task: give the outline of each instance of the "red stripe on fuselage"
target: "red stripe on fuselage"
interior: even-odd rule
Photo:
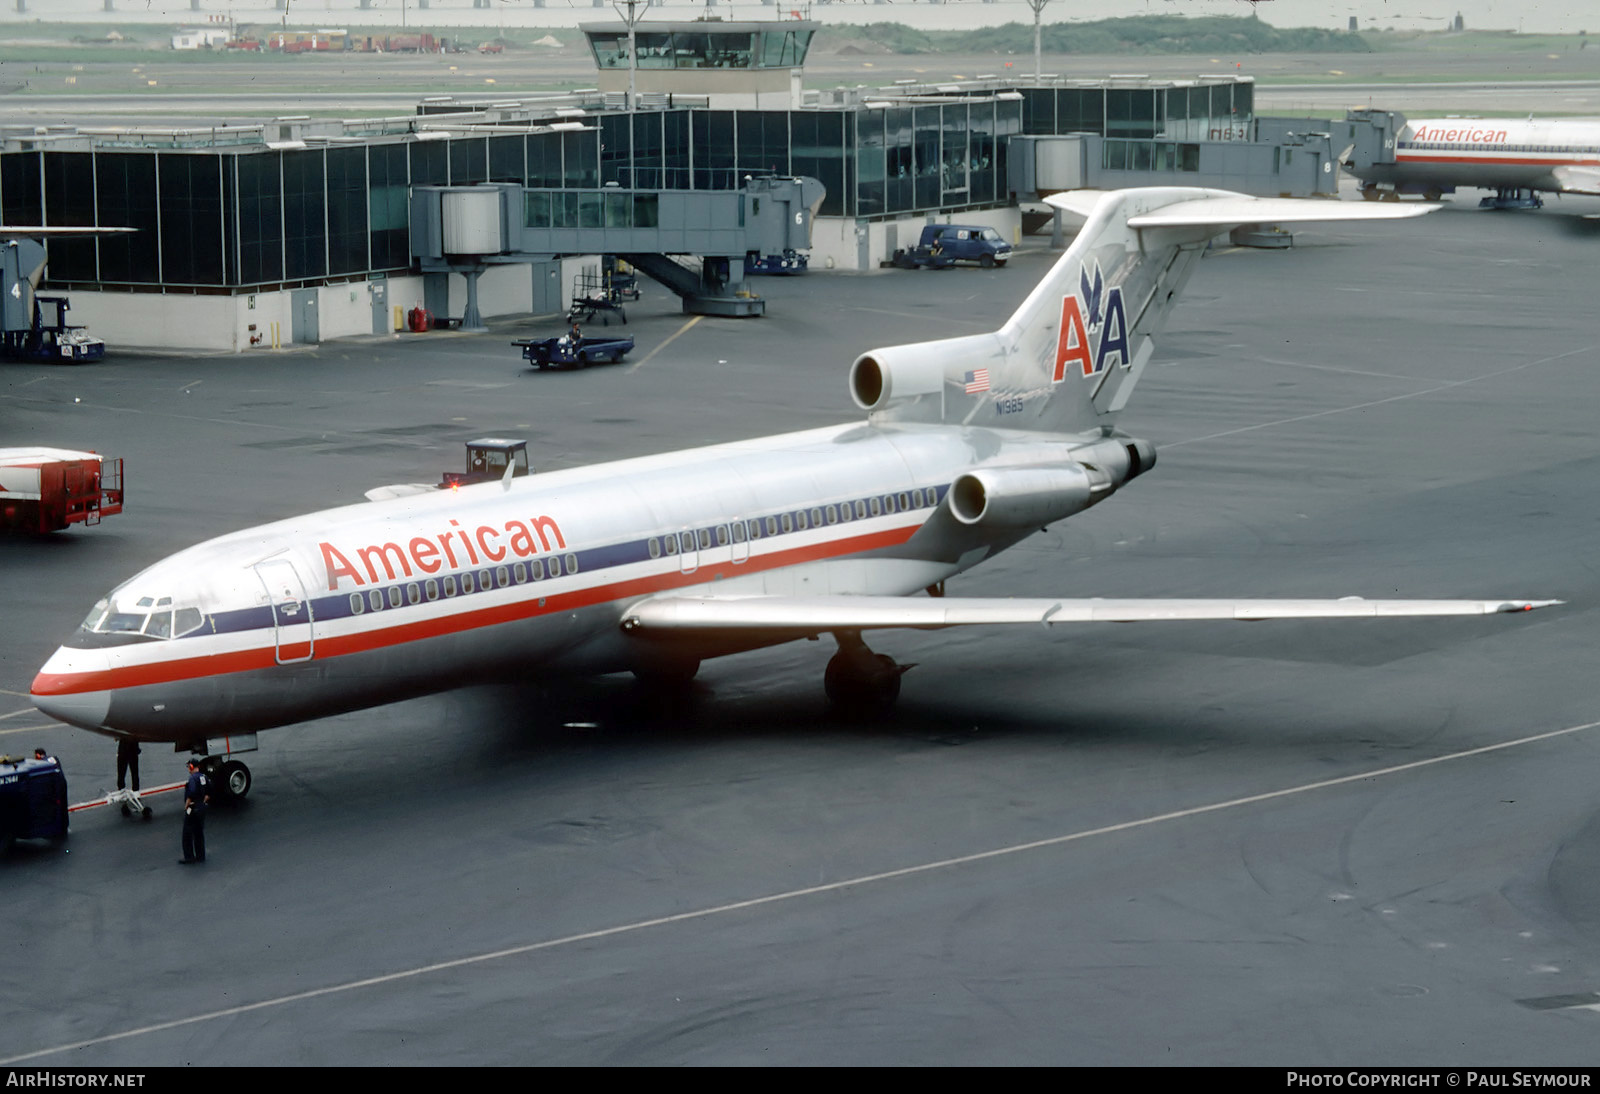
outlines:
[[[1396,154],[1396,163],[1419,163],[1464,164],[1480,166],[1600,166],[1600,159],[1591,157],[1586,159],[1558,158],[1520,158],[1504,157],[1486,158],[1470,155],[1455,155],[1416,153]]]
[[[754,556],[744,563],[720,562],[685,573],[680,570],[548,595],[541,607],[537,594],[516,602],[405,623],[350,635],[315,637],[315,662],[333,658],[669,590],[786,566],[844,556],[902,544],[921,526],[916,525]],[[253,649],[198,656],[146,665],[122,666],[96,672],[38,675],[31,690],[34,695],[69,695],[204,678],[270,668],[276,664],[276,645]],[[534,593],[544,586],[530,583],[520,587]]]

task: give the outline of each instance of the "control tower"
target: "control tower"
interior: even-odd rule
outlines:
[[[710,96],[712,106],[725,109],[750,108],[787,109],[799,106],[802,68],[818,23],[806,20],[724,21],[714,17],[683,21],[639,21],[634,28],[635,57],[630,57],[630,34],[626,23],[582,24],[598,70],[598,87],[602,92],[627,93],[631,76],[636,94]]]

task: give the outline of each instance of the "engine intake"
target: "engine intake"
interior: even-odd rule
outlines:
[[[981,469],[965,473],[956,478],[948,495],[951,512],[959,522],[972,526],[999,527],[1038,527],[1063,519],[1087,508],[1097,500],[1096,483],[1088,470],[1076,464],[1058,466]]]
[[[962,376],[964,371],[996,359],[997,347],[995,334],[984,334],[930,342],[878,348],[859,357],[852,363],[849,381],[852,398],[858,407],[868,411],[881,411],[893,406],[910,404],[922,397],[942,395],[947,378],[953,380]]]

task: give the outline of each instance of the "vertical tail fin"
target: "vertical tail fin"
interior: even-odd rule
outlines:
[[[852,397],[877,420],[960,422],[1067,433],[1110,429],[1154,352],[1154,341],[1208,241],[1215,235],[1248,224],[1409,217],[1433,211],[1438,205],[1347,203],[1322,200],[1261,198],[1204,188],[1158,187],[1106,192],[1078,192],[1049,197],[1048,203],[1088,218],[1072,244],[998,332],[873,350],[857,359],[851,370]]]

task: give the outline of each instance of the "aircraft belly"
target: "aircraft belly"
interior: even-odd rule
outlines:
[[[147,740],[178,740],[255,730],[347,712],[466,685],[533,676],[601,631],[615,630],[618,611],[612,605],[599,606],[409,641],[353,653],[250,670],[116,689],[105,722]]]
[[[1542,164],[1506,164],[1479,161],[1462,163],[1405,162],[1367,172],[1368,181],[1423,187],[1518,188],[1548,188],[1551,184],[1550,167]]]

